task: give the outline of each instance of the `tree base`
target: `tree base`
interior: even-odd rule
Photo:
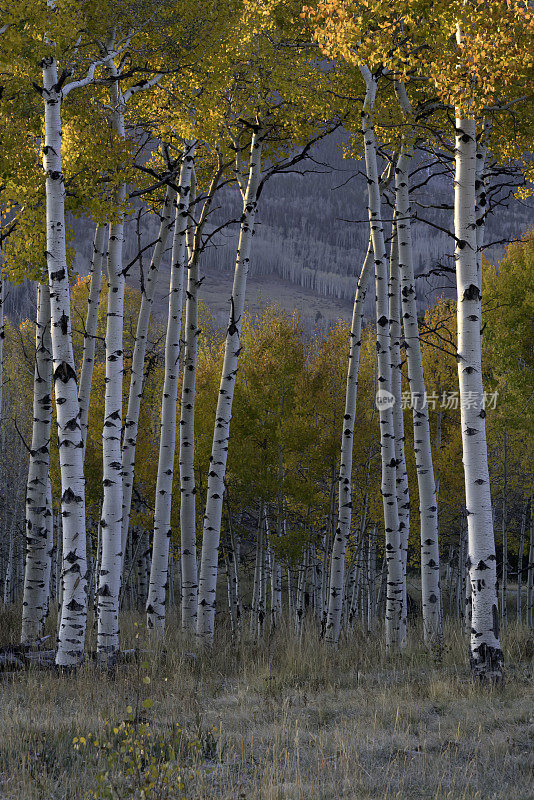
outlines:
[[[489,683],[502,685],[504,682],[504,662],[502,650],[498,647],[492,647],[486,644],[482,644],[470,652],[470,661],[471,671],[473,679],[481,683]]]

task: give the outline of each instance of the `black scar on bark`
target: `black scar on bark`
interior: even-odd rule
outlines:
[[[62,503],[66,503],[81,502],[82,498],[81,496],[76,495],[69,486],[63,493],[62,498]]]
[[[481,293],[479,287],[474,284],[471,284],[464,290],[463,299],[469,301],[473,301],[481,299]]]
[[[61,317],[59,321],[60,328],[63,335],[66,336],[68,332],[68,323],[69,319],[67,315],[63,312]]]
[[[51,282],[58,281],[62,281],[65,277],[66,273],[64,268],[60,268],[62,269],[50,273],[50,278]]]
[[[70,611],[83,611],[84,609],[84,605],[76,602],[75,598],[71,598],[73,599],[66,605],[66,608]]]

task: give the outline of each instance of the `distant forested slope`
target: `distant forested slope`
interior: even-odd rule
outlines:
[[[275,176],[265,187],[256,233],[248,296],[252,309],[274,299],[286,308],[296,307],[306,323],[321,321],[327,325],[339,316],[348,319],[351,312],[355,283],[367,245],[368,227],[366,216],[366,180],[359,170],[363,165],[342,155],[342,136],[332,136],[313,153],[313,160],[288,174]],[[422,310],[441,293],[454,295],[454,275],[436,271],[443,267],[452,267],[453,240],[435,227],[420,220],[414,226],[414,249],[416,274],[425,276],[418,281],[418,302]],[[201,260],[205,277],[201,291],[221,325],[225,321],[238,229],[235,223],[216,236]],[[534,203],[524,204],[511,198],[506,209],[501,208],[497,217],[488,216],[486,243],[512,240],[534,225]],[[452,209],[433,210],[427,206],[452,205],[452,176],[439,175],[430,179],[417,193],[417,200],[424,207],[417,210],[422,218],[447,230],[452,230]],[[93,225],[83,220],[71,220],[76,251],[75,268],[83,275],[87,272],[92,246]],[[218,198],[212,220],[213,228],[239,215],[239,202],[234,189],[224,189]],[[6,304],[8,314],[26,313],[33,300],[33,289],[13,287]],[[125,257],[128,264],[138,253],[137,210],[127,225]],[[146,214],[140,221],[141,242],[144,247],[156,238],[159,222],[156,216]],[[486,249],[486,256],[494,262],[502,255],[503,247],[498,244]],[[130,268],[129,282],[139,286],[139,262]],[[430,170],[422,168],[415,177],[414,184],[422,183],[430,177]],[[166,280],[162,279],[158,306],[163,313]],[[367,299],[366,316],[373,315],[373,300],[370,294]],[[150,249],[143,256],[144,268],[148,265]],[[384,215],[386,225],[391,216],[386,209]]]

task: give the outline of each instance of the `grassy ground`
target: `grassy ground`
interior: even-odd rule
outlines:
[[[393,799],[527,800],[534,797],[534,707],[533,670],[534,640],[530,631],[511,626],[503,639],[507,669],[505,687],[488,689],[471,684],[467,667],[465,637],[455,628],[448,630],[442,662],[437,665],[421,646],[419,630],[411,630],[409,647],[399,662],[384,658],[381,631],[372,639],[358,633],[335,653],[327,651],[310,625],[299,644],[284,627],[262,648],[249,643],[233,649],[221,637],[212,653],[198,658],[181,638],[176,619],[170,619],[166,656],[135,623],[133,614],[123,620],[123,645],[152,649],[144,668],[132,663],[106,675],[87,664],[74,676],[36,671],[1,676],[0,729],[0,800],[76,800],[87,796],[101,774],[103,787],[116,783],[117,766],[97,758],[98,749],[88,745],[76,750],[72,738],[93,734],[102,742],[143,698],[154,704],[144,712],[148,721],[140,746],[146,747],[146,732],[168,740],[172,727],[179,723],[192,743],[189,754],[177,754],[187,780],[185,790],[180,790],[175,760],[168,760],[168,790],[157,776],[150,800],[170,798],[268,800]],[[13,610],[0,617],[0,641],[15,641],[20,612]],[[132,796],[124,783],[116,792],[120,799]]]

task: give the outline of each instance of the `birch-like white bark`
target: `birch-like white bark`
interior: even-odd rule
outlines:
[[[52,405],[52,353],[50,331],[50,294],[48,285],[38,285],[37,293],[36,347],[33,402],[33,420],[26,497],[26,556],[23,599],[21,643],[33,642],[42,636],[48,608],[52,551],[53,547],[53,520],[49,466]]]
[[[306,550],[298,567],[298,576],[296,592],[295,609],[295,619],[296,631],[299,636],[302,634],[304,617],[305,615],[305,593],[308,564],[308,550]]]
[[[189,227],[190,250],[186,296],[184,363],[180,412],[180,454],[179,459],[181,500],[180,513],[182,585],[182,626],[185,631],[195,632],[197,617],[198,587],[196,511],[195,456],[195,400],[198,346],[200,331],[198,327],[198,293],[201,281],[199,270],[199,261],[202,250],[201,236],[225,165],[219,156],[217,168],[212,178],[198,223]],[[192,203],[196,192],[196,185],[194,181],[191,187]]]
[[[116,190],[115,201],[117,209],[117,219],[109,225],[108,264],[108,298],[105,341],[106,361],[104,410],[104,420],[102,436],[103,454],[103,499],[100,525],[102,534],[100,567],[98,577],[97,602],[97,655],[100,660],[112,659],[119,648],[119,602],[123,556],[122,543],[122,522],[123,490],[121,452],[123,385],[123,341],[125,278],[123,270],[124,219],[123,205],[126,197],[126,184],[122,181]],[[119,139],[125,140],[124,101],[119,81],[115,80],[111,85],[112,127]],[[117,71],[111,59],[108,64],[108,70],[113,77],[117,78]]]
[[[233,574],[232,562],[229,549],[225,546],[224,551],[224,558],[227,580],[227,587],[228,605],[231,628],[232,639],[235,640],[237,636],[237,622],[235,612],[236,607],[234,599]]]
[[[53,376],[55,392],[62,494],[61,498],[63,527],[63,557],[62,576],[63,596],[56,662],[59,667],[77,664],[83,655],[87,610],[87,582],[85,514],[85,486],[83,470],[83,445],[72,342],[70,310],[70,296],[66,252],[65,227],[65,191],[61,159],[61,112],[62,90],[58,85],[57,64],[53,57],[47,57],[43,62],[43,97],[45,109],[45,139],[43,149],[43,166],[46,178],[47,261],[51,304],[51,334],[53,361]]]
[[[213,640],[216,597],[217,574],[223,497],[233,398],[241,344],[240,337],[244,307],[246,286],[257,205],[257,195],[261,175],[262,131],[257,129],[252,137],[247,185],[243,200],[243,207],[231,302],[229,322],[226,336],[224,358],[217,408],[208,480],[206,507],[203,528],[203,540],[198,599],[197,634],[201,641],[211,645]]]
[[[138,318],[132,362],[128,406],[124,424],[122,452],[123,496],[121,550],[125,553],[129,525],[134,476],[136,447],[140,407],[143,390],[144,368],[148,331],[159,269],[166,250],[166,245],[169,233],[174,224],[175,190],[168,187],[161,215],[161,220],[158,237],[145,281]]]
[[[264,507],[260,501],[258,524],[256,544],[255,561],[253,584],[251,603],[250,632],[251,636],[255,636],[257,632],[259,608],[261,588],[261,565],[263,557],[262,553],[263,539],[263,531],[265,522]]]
[[[96,228],[94,237],[93,248],[90,270],[90,285],[85,326],[82,359],[78,390],[83,446],[85,455],[87,439],[89,410],[94,362],[101,282],[102,268],[107,248],[106,236],[107,232],[107,225],[98,224]]]
[[[368,576],[367,599],[367,610],[368,632],[372,633],[376,616],[377,597],[376,592],[376,535],[377,533],[376,526],[373,525],[370,529],[368,543]]]
[[[475,203],[477,255],[477,269],[481,276],[483,251],[487,213],[487,187],[488,181],[486,171],[487,147],[487,138],[490,133],[491,127],[490,123],[484,122],[484,137],[477,143],[476,158],[475,193]]]
[[[391,392],[394,398],[393,413],[393,421],[395,441],[396,471],[396,486],[399,522],[400,543],[404,576],[401,621],[401,634],[403,647],[406,643],[407,631],[407,595],[406,580],[410,517],[410,501],[404,445],[404,420],[401,391],[402,374],[401,369],[401,353],[400,284],[399,257],[396,220],[394,214],[390,255],[389,298],[390,331],[391,343]]]
[[[266,516],[262,540],[262,549],[260,567],[260,587],[258,609],[258,624],[257,635],[258,641],[262,639],[264,635],[267,603],[267,587],[269,580],[269,565],[267,543],[267,518]]]
[[[373,263],[373,250],[370,242],[361,270],[356,289],[350,333],[345,406],[341,447],[341,455],[338,496],[339,500],[338,525],[334,536],[330,566],[330,576],[325,638],[329,644],[337,645],[339,638],[341,627],[346,544],[350,530],[352,510],[352,467],[353,447],[358,381],[359,363],[361,344],[361,331],[365,300]]]
[[[456,120],[455,165],[455,207],[454,218],[456,245],[455,252],[457,283],[457,299],[458,365],[464,470],[468,531],[468,562],[471,587],[472,615],[470,649],[471,668],[475,676],[486,679],[498,679],[502,676],[503,659],[499,638],[496,563],[486,439],[481,357],[481,278],[477,265],[477,240],[475,220],[476,141],[475,134],[475,122],[458,110]]]
[[[386,646],[388,650],[399,649],[402,644],[401,618],[404,589],[404,577],[400,542],[399,523],[396,489],[396,462],[391,389],[391,374],[387,263],[382,221],[375,134],[371,116],[376,94],[376,80],[367,67],[359,67],[366,84],[366,94],[362,116],[362,124],[369,199],[369,217],[375,266],[378,390],[377,395],[380,422],[382,475],[381,489],[385,524],[387,573],[386,614]]]
[[[186,310],[185,319],[184,363],[180,407],[180,452],[179,456],[180,478],[180,525],[182,580],[182,629],[194,633],[196,626],[197,615],[198,585],[196,530],[196,492],[194,464],[195,452],[195,396],[199,331],[198,324],[198,291],[200,283],[199,268],[199,253],[193,238],[191,255],[187,268]]]
[[[165,372],[162,401],[160,441],[154,519],[153,553],[147,603],[147,627],[160,633],[164,633],[166,590],[168,577],[169,549],[171,530],[171,515],[176,433],[176,410],[179,375],[179,365],[184,273],[187,255],[186,237],[188,224],[189,200],[194,154],[194,144],[188,143],[184,151],[179,180],[179,190],[177,198],[171,264],[167,328],[165,346]]]
[[[396,221],[397,225],[403,329],[413,417],[414,446],[419,496],[421,555],[422,606],[424,639],[427,645],[439,647],[442,637],[442,620],[437,496],[432,456],[429,414],[422,361],[419,327],[417,315],[416,288],[413,265],[409,179],[410,155],[402,150],[396,166]]]
[[[270,571],[271,581],[271,630],[274,630],[280,621],[282,610],[282,571],[281,564],[271,548],[270,553],[271,573]]]
[[[240,639],[242,625],[241,621],[242,617],[242,608],[241,591],[239,571],[239,542],[236,536],[234,529],[228,501],[228,497],[226,497],[227,501],[229,534],[228,551],[228,559],[231,569],[231,590],[232,600],[234,607],[232,616],[235,621],[235,633],[238,640]]]

